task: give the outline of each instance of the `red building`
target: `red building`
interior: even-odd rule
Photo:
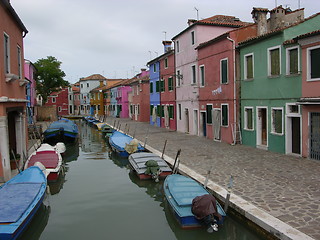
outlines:
[[[251,25],[227,32],[207,42],[201,44],[196,48],[198,51],[199,97],[200,121],[200,135],[205,136],[210,139],[226,142],[230,144],[235,143],[238,138],[235,135],[239,129],[239,83],[235,80],[239,79],[239,62],[237,56],[239,55],[236,49],[238,42],[243,41],[248,38],[255,36],[257,29],[255,23]]]
[[[132,80],[130,84],[131,88],[131,92],[130,92],[128,97],[130,106],[129,107],[129,117],[136,121],[143,122],[149,122],[150,118],[150,89],[149,82],[150,80],[149,75],[149,71],[144,70],[146,69],[141,69],[141,73],[140,73],[135,77]]]
[[[162,56],[159,57],[160,69],[160,103],[162,112],[161,115],[161,127],[170,129],[175,130],[177,129],[176,124],[176,112],[175,108],[176,104],[175,98],[176,100],[175,75],[175,68],[174,63],[175,61],[174,56],[174,51],[171,47],[171,41],[163,41],[165,52]]]
[[[56,106],[57,112],[57,116],[69,115],[68,93],[68,87],[64,87],[66,88],[63,88],[59,91],[51,93],[49,97],[48,95],[48,99],[46,103],[45,102],[45,106]]]

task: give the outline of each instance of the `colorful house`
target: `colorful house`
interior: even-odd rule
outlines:
[[[79,115],[80,111],[80,94],[79,83],[74,83],[76,84],[71,84],[71,85],[68,90],[68,96],[69,114],[72,115]]]
[[[55,106],[57,111],[57,116],[62,116],[69,115],[69,87],[64,87],[66,88],[62,88],[60,91],[52,92],[48,97],[47,101],[44,106]]]
[[[195,48],[201,43],[205,42],[235,28],[239,28],[248,24],[241,21],[236,17],[220,15],[217,15],[212,17],[197,21],[198,20],[189,20],[188,22],[189,26],[173,38],[175,45],[176,90],[177,131],[189,133],[195,135],[199,135],[199,93],[198,70],[199,69],[198,62],[198,53]]]
[[[201,44],[196,48],[198,51],[198,56],[199,96],[199,109],[200,113],[199,126],[199,135],[218,141],[222,141],[231,144],[235,144],[240,138],[236,133],[240,130],[239,115],[239,97],[240,91],[237,79],[239,79],[238,60],[238,53],[236,49],[239,41],[243,41],[256,35],[257,28],[255,23],[238,29],[232,30],[209,41]]]
[[[241,108],[242,130],[242,139],[244,144],[276,152],[283,153],[301,155],[301,114],[297,102],[301,97],[302,93],[301,88],[301,78],[300,47],[296,44],[287,44],[287,42],[298,35],[319,29],[320,19],[319,13],[304,20],[303,8],[292,12],[290,9],[285,9],[280,6],[270,11],[270,17],[267,21],[267,9],[254,8],[252,12],[253,17],[258,27],[258,36],[249,40],[239,43],[241,66]]]
[[[26,145],[28,141],[27,135],[26,96],[26,85],[28,82],[24,76],[24,55],[23,38],[27,35],[28,31],[15,11],[8,0],[0,0],[0,14],[1,18],[0,25],[0,31],[3,35],[0,39],[0,54],[1,58],[0,65],[0,144],[0,182],[8,181],[12,177],[11,168],[16,168],[17,166],[14,159],[14,154],[18,162],[18,166],[21,167],[23,160],[23,155],[27,153]]]
[[[149,66],[150,76],[150,124],[153,125],[160,126],[160,111],[160,66],[159,59],[158,57],[148,62],[147,65]]]
[[[150,72],[145,69],[141,69],[141,73],[137,74],[134,78],[131,79],[130,87],[131,85],[131,90],[128,94],[129,108],[129,117],[135,121],[144,122],[149,122],[150,118],[150,96],[149,73]]]
[[[298,102],[301,107],[302,121],[302,156],[317,160],[320,160],[320,85],[320,69],[319,65],[320,61],[320,30],[316,30],[296,37],[292,40],[296,43],[296,42],[301,46],[302,84],[302,96]],[[297,113],[299,113],[299,106],[295,107]]]
[[[36,84],[35,77],[36,69],[32,62],[28,60],[25,60],[24,62],[24,66],[25,80],[26,78],[29,82],[26,86],[27,98],[28,102],[27,103],[27,110],[28,124],[32,124],[35,122],[36,110],[35,106],[37,105],[36,98]]]
[[[171,47],[172,41],[163,41],[164,49],[164,54],[159,57],[160,71],[160,85],[159,89],[160,93],[161,118],[161,127],[166,128],[173,130],[176,130],[176,113],[175,109],[176,105],[175,97],[176,99],[175,76],[174,56],[174,51]]]

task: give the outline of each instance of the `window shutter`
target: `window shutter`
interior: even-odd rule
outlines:
[[[320,60],[320,48],[318,48],[310,51],[311,65],[311,78],[320,78],[320,66],[319,68]]]
[[[290,74],[294,74],[298,73],[298,50],[297,48],[295,49],[290,50]]]
[[[212,105],[207,105],[206,108],[207,122],[208,124],[212,124]]]
[[[228,72],[227,65],[228,61],[226,60],[222,60],[221,63],[221,82],[222,84],[226,84],[228,81]]]
[[[253,58],[251,54],[250,56],[248,56],[246,57],[247,63],[246,62],[247,66],[247,74],[246,79],[252,79],[253,77]]]

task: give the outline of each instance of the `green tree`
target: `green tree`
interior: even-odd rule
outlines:
[[[53,92],[58,90],[62,87],[66,87],[69,86],[69,82],[63,79],[64,76],[65,78],[65,73],[60,69],[61,63],[61,62],[56,59],[56,58],[52,56],[49,56],[45,59],[40,59],[36,62],[34,64],[37,69],[36,74],[36,89],[38,93],[42,96],[43,100],[43,102],[46,102],[49,95]]]

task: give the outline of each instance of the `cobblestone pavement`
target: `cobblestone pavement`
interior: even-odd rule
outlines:
[[[179,148],[181,148],[180,162],[198,173],[205,176],[209,168],[213,168],[209,179],[222,187],[227,188],[231,174],[234,178],[232,192],[242,198],[275,217],[291,226],[315,239],[320,239],[320,161],[313,160],[270,152],[243,145],[237,145],[233,146],[200,137],[152,126],[147,123],[137,122],[127,119],[112,118],[108,117],[106,122],[112,125],[119,126],[124,131],[145,143],[161,152],[167,139],[165,154],[174,159]]]

